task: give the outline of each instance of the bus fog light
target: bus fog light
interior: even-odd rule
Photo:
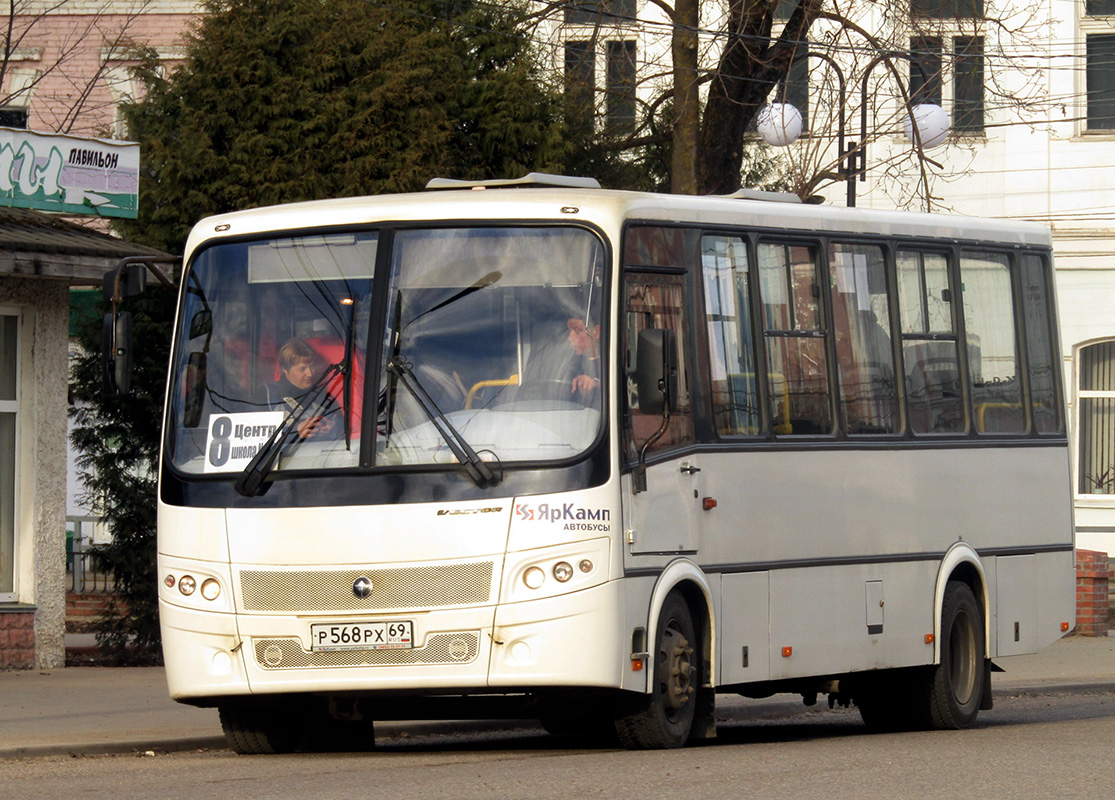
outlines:
[[[212,673],[216,675],[229,675],[232,671],[233,663],[231,655],[227,652],[222,650],[214,653],[212,657],[211,664]]]
[[[201,594],[204,599],[211,601],[216,600],[219,596],[221,592],[220,583],[216,580],[211,578],[204,581],[201,586]]]
[[[538,589],[543,585],[545,578],[544,571],[538,567],[530,567],[524,574],[523,580],[527,587],[533,589]]]
[[[556,564],[553,569],[554,578],[559,582],[563,583],[569,581],[572,577],[574,573],[573,567],[568,563],[563,561]]]
[[[518,641],[513,644],[510,650],[511,660],[524,663],[530,661],[531,657],[531,651],[530,647],[526,642]]]
[[[184,575],[179,579],[178,584],[179,591],[185,596],[189,596],[193,594],[196,588],[196,581],[192,576]]]

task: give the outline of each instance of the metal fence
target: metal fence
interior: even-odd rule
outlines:
[[[97,526],[103,522],[101,516],[67,516],[67,547],[66,564],[69,581],[69,591],[80,594],[104,594],[111,593],[114,587],[109,577],[95,570],[94,555],[99,545],[95,544],[94,532]]]

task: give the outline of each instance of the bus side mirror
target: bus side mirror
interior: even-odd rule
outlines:
[[[131,331],[131,312],[122,311],[115,314],[105,314],[102,333],[102,389],[107,396],[122,396],[128,394],[130,387],[132,342]]]
[[[638,333],[636,375],[639,413],[650,415],[668,414],[678,407],[678,356],[675,332],[668,329],[644,329]]]
[[[104,299],[108,302],[112,302],[115,296],[116,287],[119,282],[121,299],[141,294],[146,290],[147,278],[147,266],[142,263],[121,264],[117,269],[111,270],[104,275],[102,288]]]
[[[203,336],[209,336],[212,332],[212,312],[206,308],[195,313],[191,319],[188,336],[189,340]]]

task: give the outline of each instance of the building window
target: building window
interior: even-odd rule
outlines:
[[[912,16],[933,19],[951,19],[982,18],[984,14],[984,7],[983,0],[911,0],[910,8]]]
[[[16,459],[19,403],[18,388],[18,317],[10,313],[0,313],[0,602],[12,602],[16,601],[16,479]]]
[[[1115,130],[1115,34],[1098,34],[1086,36],[1086,95],[1087,127],[1091,130]]]
[[[595,51],[592,41],[567,41],[564,46],[565,64],[565,88],[566,120],[570,131],[579,135],[590,135],[593,129],[595,94]]]
[[[914,37],[910,42],[911,65],[910,74],[910,97],[913,105],[927,103],[942,105],[942,71],[943,67],[942,52],[943,45],[941,37]]]
[[[1085,0],[1085,14],[1088,16],[1115,16],[1115,0]]]
[[[809,131],[809,66],[808,61],[809,47],[808,43],[802,43],[798,48],[785,80],[779,88],[775,102],[784,102],[793,105],[802,113],[802,133]]]
[[[984,128],[984,41],[982,36],[959,36],[953,38],[954,70],[954,89],[952,123],[953,129],[959,132],[982,132]]]
[[[1078,370],[1078,493],[1084,495],[1115,495],[1115,341],[1106,341],[1081,348],[1077,358]]]
[[[568,24],[586,24],[634,22],[636,17],[636,0],[569,0],[564,5],[564,21]]]
[[[28,120],[29,112],[27,108],[23,107],[0,107],[0,127],[24,129],[28,128]]]
[[[636,112],[636,41],[608,41],[607,46],[606,103],[606,124],[608,133],[614,135],[630,134],[635,130]]]
[[[951,47],[953,74],[952,89],[952,129],[959,133],[982,133],[985,127],[984,110],[984,40],[982,36],[955,36],[948,40]],[[945,106],[943,73],[946,60],[944,37],[932,36],[928,37],[915,37],[910,40],[911,65],[910,70],[910,96],[913,104],[928,103]]]

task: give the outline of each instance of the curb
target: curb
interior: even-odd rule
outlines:
[[[62,755],[83,756],[184,752],[194,750],[228,750],[224,736],[205,736],[164,739],[136,739],[116,742],[62,743],[0,748],[0,759],[36,758]],[[474,720],[390,721],[377,724],[377,737],[381,733],[384,738],[402,739],[413,736],[460,733],[481,733],[502,730],[533,730],[538,724],[530,720],[513,719],[509,720]],[[760,719],[787,717],[810,708],[788,696],[782,700],[769,700],[720,706],[717,711],[717,723],[744,722]],[[992,697],[1001,698],[1027,696],[1061,696],[1081,694],[1115,693],[1115,681],[1084,683],[1057,683],[1014,685],[994,689]]]
[[[132,753],[139,755],[149,751],[167,753],[194,750],[228,749],[224,736],[210,736],[208,737],[189,737],[170,739],[158,739],[105,742],[44,744],[4,748],[0,748],[0,759],[34,758],[51,756],[68,755],[73,757]]]

